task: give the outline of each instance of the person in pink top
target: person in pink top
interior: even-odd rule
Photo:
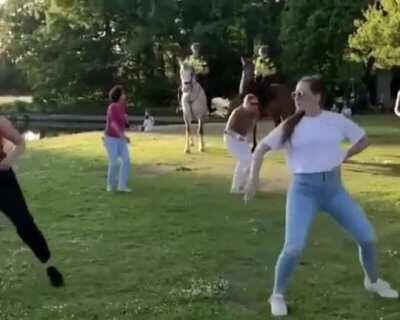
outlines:
[[[130,140],[126,134],[126,130],[128,126],[127,117],[127,104],[125,92],[122,86],[117,85],[112,88],[109,93],[109,98],[111,103],[108,107],[106,121],[105,136],[104,143],[108,154],[109,162],[107,178],[107,191],[110,192],[117,190],[121,192],[131,192],[127,185],[128,181],[131,163],[128,147]]]

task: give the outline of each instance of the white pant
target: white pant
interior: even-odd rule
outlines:
[[[234,171],[231,190],[235,192],[243,190],[247,182],[252,155],[250,146],[247,141],[241,141],[229,135],[225,134],[224,139],[226,145],[228,149],[231,153],[237,160],[236,166]]]

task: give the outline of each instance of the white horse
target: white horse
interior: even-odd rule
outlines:
[[[199,152],[204,152],[203,127],[208,114],[207,101],[205,93],[203,89],[196,79],[196,76],[192,67],[181,61],[179,61],[180,67],[180,72],[182,95],[180,101],[182,108],[185,125],[186,139],[184,153],[190,153],[190,146],[194,145],[193,137],[191,135],[191,125],[192,121],[197,120],[198,126]],[[189,138],[191,142],[189,145]]]

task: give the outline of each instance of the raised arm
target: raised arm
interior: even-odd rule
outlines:
[[[268,145],[264,143],[260,143],[256,148],[253,154],[250,169],[249,177],[247,185],[246,185],[244,198],[246,202],[247,201],[254,197],[258,187],[259,181],[259,176],[263,161],[264,155],[272,149]]]

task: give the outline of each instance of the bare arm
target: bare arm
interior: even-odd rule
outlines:
[[[225,130],[232,130],[232,125],[235,120],[236,116],[236,115],[238,111],[236,108],[231,114],[229,117],[225,127]]]
[[[12,167],[19,157],[25,150],[25,142],[22,136],[13,126],[9,120],[4,117],[0,117],[0,131],[5,139],[11,142],[14,146],[11,151],[7,153],[6,157],[0,162],[0,170],[7,170]]]
[[[249,179],[246,187],[245,194],[245,201],[247,201],[254,197],[255,193],[256,193],[259,181],[259,175],[262,165],[264,156],[267,152],[271,150],[271,149],[268,145],[264,144],[259,144],[256,148],[253,154],[250,168]]]
[[[366,135],[364,135],[361,139],[348,150],[345,158],[344,161],[346,161],[355,155],[358,154],[364,150],[369,146],[368,139]]]

